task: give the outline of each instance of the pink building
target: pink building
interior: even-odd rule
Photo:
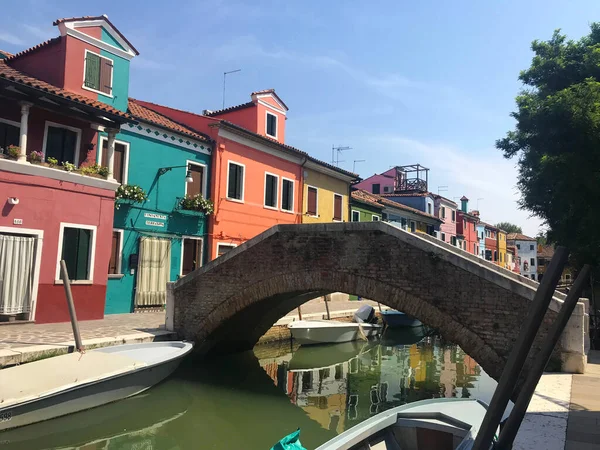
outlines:
[[[457,211],[458,205],[454,202],[442,196],[436,194],[432,194],[434,201],[434,212],[435,216],[442,220],[442,224],[440,226],[440,230],[439,239],[456,246],[456,231],[457,227],[456,223],[457,219]]]
[[[370,193],[377,194],[392,193],[394,192],[396,173],[396,168],[393,168],[381,174],[375,174],[354,185],[356,189],[364,190]]]

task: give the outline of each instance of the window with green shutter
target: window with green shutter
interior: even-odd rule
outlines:
[[[85,77],[84,86],[92,89],[99,90],[100,88],[100,56],[86,51],[85,66]]]
[[[93,230],[87,229],[65,227],[63,231],[63,241],[61,259],[65,260],[70,281],[71,280],[90,280],[90,272],[92,237]]]

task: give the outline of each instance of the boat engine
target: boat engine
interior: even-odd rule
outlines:
[[[357,323],[377,323],[377,318],[375,315],[375,310],[372,306],[368,305],[363,305],[355,312],[353,317],[353,321]]]

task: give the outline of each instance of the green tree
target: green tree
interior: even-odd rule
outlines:
[[[522,228],[519,226],[509,222],[501,222],[494,225],[498,228],[507,232],[508,233],[522,233]]]
[[[596,232],[600,217],[600,210],[597,206],[600,195],[600,23],[592,23],[590,34],[577,41],[568,41],[557,29],[549,41],[533,41],[532,48],[534,55],[531,67],[521,73],[519,78],[526,86],[516,98],[517,110],[511,114],[517,121],[515,130],[508,132],[506,137],[497,141],[496,146],[508,158],[519,156],[518,186],[521,192],[520,207],[531,211],[543,220],[549,229],[547,240],[570,248],[574,257],[580,262],[596,263],[600,254],[600,234]]]

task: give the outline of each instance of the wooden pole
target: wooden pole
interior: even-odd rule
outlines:
[[[537,290],[527,315],[522,325],[517,339],[509,356],[485,416],[481,425],[472,450],[487,450],[491,447],[494,436],[514,389],[515,384],[519,376],[555,291],[557,285],[567,261],[569,252],[566,247],[558,246],[556,251]]]
[[[577,304],[591,270],[590,265],[585,265],[579,274],[575,282],[569,292],[551,328],[548,333],[548,337],[544,342],[534,361],[510,415],[505,424],[500,434],[497,446],[498,449],[511,449],[513,443],[535,390],[538,383],[557,343],[571,315]]]
[[[66,297],[74,336],[76,350],[83,353],[84,349],[82,343],[75,310],[68,273],[65,261],[61,260],[60,262],[61,274],[62,279]]]
[[[302,320],[302,315],[301,308],[300,305],[297,309],[298,312],[299,320]]]
[[[330,314],[329,305],[330,294],[328,294],[324,296],[325,307],[326,307],[327,320],[331,320]]]

